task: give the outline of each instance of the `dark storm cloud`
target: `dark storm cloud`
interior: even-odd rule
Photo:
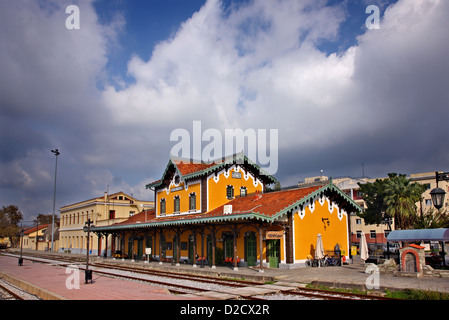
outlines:
[[[2,191],[0,205],[18,204],[27,218],[40,213],[49,213],[52,204],[55,157],[49,150],[56,148],[60,149],[59,175],[58,204],[74,195],[81,194],[85,195],[91,192],[83,192],[86,181],[80,173],[86,170],[84,155],[93,154],[99,149],[97,131],[107,131],[108,116],[100,101],[96,83],[101,76],[103,67],[107,61],[106,55],[107,33],[112,34],[112,28],[99,26],[95,20],[95,14],[88,0],[79,5],[83,13],[83,28],[74,33],[65,28],[66,15],[65,10],[70,1],[0,1],[0,68],[2,72],[0,79],[0,135],[0,147],[2,151],[0,157],[0,187]]]
[[[114,36],[123,26],[123,20],[117,19],[107,26],[100,25],[90,1],[80,2],[82,21],[80,30],[67,30],[65,8],[71,1],[0,1],[0,135],[0,205],[16,204],[30,217],[52,209],[55,156],[49,150],[59,147],[57,207],[100,195],[105,191],[125,191],[143,199],[152,196],[145,189],[145,183],[159,179],[167,163],[171,147],[170,132],[180,127],[192,133],[192,120],[202,120],[203,129],[214,128],[223,133],[228,128],[279,130],[279,164],[276,176],[284,185],[293,184],[307,176],[318,176],[323,169],[326,176],[362,175],[362,161],[368,176],[383,176],[392,171],[407,173],[448,169],[449,150],[438,145],[447,139],[449,60],[448,24],[449,2],[428,0],[400,1],[386,9],[381,5],[382,17],[379,30],[364,30],[356,43],[338,54],[320,51],[317,47],[322,40],[337,41],[342,23],[351,17],[340,8],[325,7],[325,2],[310,1],[253,1],[225,13],[219,1],[211,0],[166,41],[158,44],[147,60],[136,56],[129,57],[127,78],[133,77],[132,83],[125,83],[119,76],[106,74],[111,45],[116,40]],[[253,18],[250,33],[244,34],[244,22],[258,14],[263,14],[263,25]],[[349,12],[362,15],[356,19],[364,21],[367,15],[363,12]],[[118,88],[109,84],[122,84]]]

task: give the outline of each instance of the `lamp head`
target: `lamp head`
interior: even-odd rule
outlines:
[[[443,205],[446,192],[442,189],[440,188],[436,188],[432,190],[431,190],[430,194],[434,206],[437,210],[441,209]]]

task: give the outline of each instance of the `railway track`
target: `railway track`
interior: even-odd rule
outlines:
[[[10,289],[9,285],[6,285],[4,281],[0,281],[0,300],[24,300],[24,298]]]
[[[237,298],[249,300],[282,300],[286,299],[297,300],[392,300],[384,297],[338,292],[318,289],[298,288],[294,289],[287,287],[275,290],[271,293],[267,294],[243,294],[239,297],[239,291],[255,287],[264,288],[260,283],[233,279],[222,279],[205,276],[170,272],[133,266],[124,266],[107,263],[91,262],[88,267],[96,274],[105,276],[122,278],[133,281],[147,282],[147,283],[164,287],[170,292],[174,294],[192,294],[211,291],[216,292],[229,292],[233,289],[233,293]],[[79,258],[40,254],[28,254],[22,258],[35,262],[62,265],[62,266],[75,265],[81,270],[85,270],[85,260]],[[9,254],[8,255],[17,257],[19,255]]]
[[[181,273],[168,272],[159,270],[149,270],[147,269],[124,266],[117,266],[108,264],[100,263],[94,263],[90,265],[97,267],[101,267],[125,271],[136,272],[143,274],[160,276],[164,276],[170,278],[183,280],[187,280],[202,281],[215,284],[219,284],[232,287],[242,287],[252,285],[257,285],[261,283],[256,282],[240,280],[235,279],[231,280],[224,280],[206,276],[198,275],[192,275]]]

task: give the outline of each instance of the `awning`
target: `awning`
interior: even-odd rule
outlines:
[[[399,230],[391,231],[386,240],[390,242],[405,241],[449,241],[449,228],[440,228],[438,229],[421,229],[403,230]]]

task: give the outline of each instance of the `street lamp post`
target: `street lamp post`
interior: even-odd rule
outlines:
[[[36,224],[36,235],[35,237],[36,241],[35,246],[37,252],[38,250],[38,235],[39,227],[38,229],[39,225],[39,221],[37,219],[34,221]]]
[[[449,172],[445,172],[441,173],[439,172],[435,172],[436,182],[437,184],[437,188],[431,190],[430,194],[431,196],[432,202],[435,208],[438,210],[442,208],[444,203],[444,200],[446,192],[442,189],[438,187],[438,182],[441,181],[449,181]]]
[[[87,231],[87,245],[86,252],[87,250],[86,261],[85,280],[86,285],[89,281],[90,280],[92,284],[92,270],[89,270],[89,260],[90,240],[90,234],[91,228],[94,228],[93,222],[89,217],[86,223],[85,222],[85,226],[83,229],[86,233]]]
[[[20,240],[21,244],[19,245],[21,245],[20,256],[18,260],[18,265],[21,266],[23,265],[23,259],[22,255],[23,253],[23,242],[24,230],[22,225],[21,223],[20,236]]]
[[[438,182],[441,181],[449,181],[449,172],[435,172],[436,182],[437,186],[434,190],[433,188],[430,193],[434,207],[438,210],[440,210],[443,206],[446,192],[442,189],[438,187]],[[442,245],[442,253],[443,265],[446,266],[445,256],[445,252],[444,248],[445,244],[443,240]]]
[[[56,190],[57,172],[57,165],[58,155],[60,155],[60,153],[58,149],[51,150],[51,152],[55,154],[56,158],[55,169],[54,191],[53,207],[52,222],[51,244],[51,250],[53,253],[54,247],[54,231],[55,213],[55,208],[56,194]]]

